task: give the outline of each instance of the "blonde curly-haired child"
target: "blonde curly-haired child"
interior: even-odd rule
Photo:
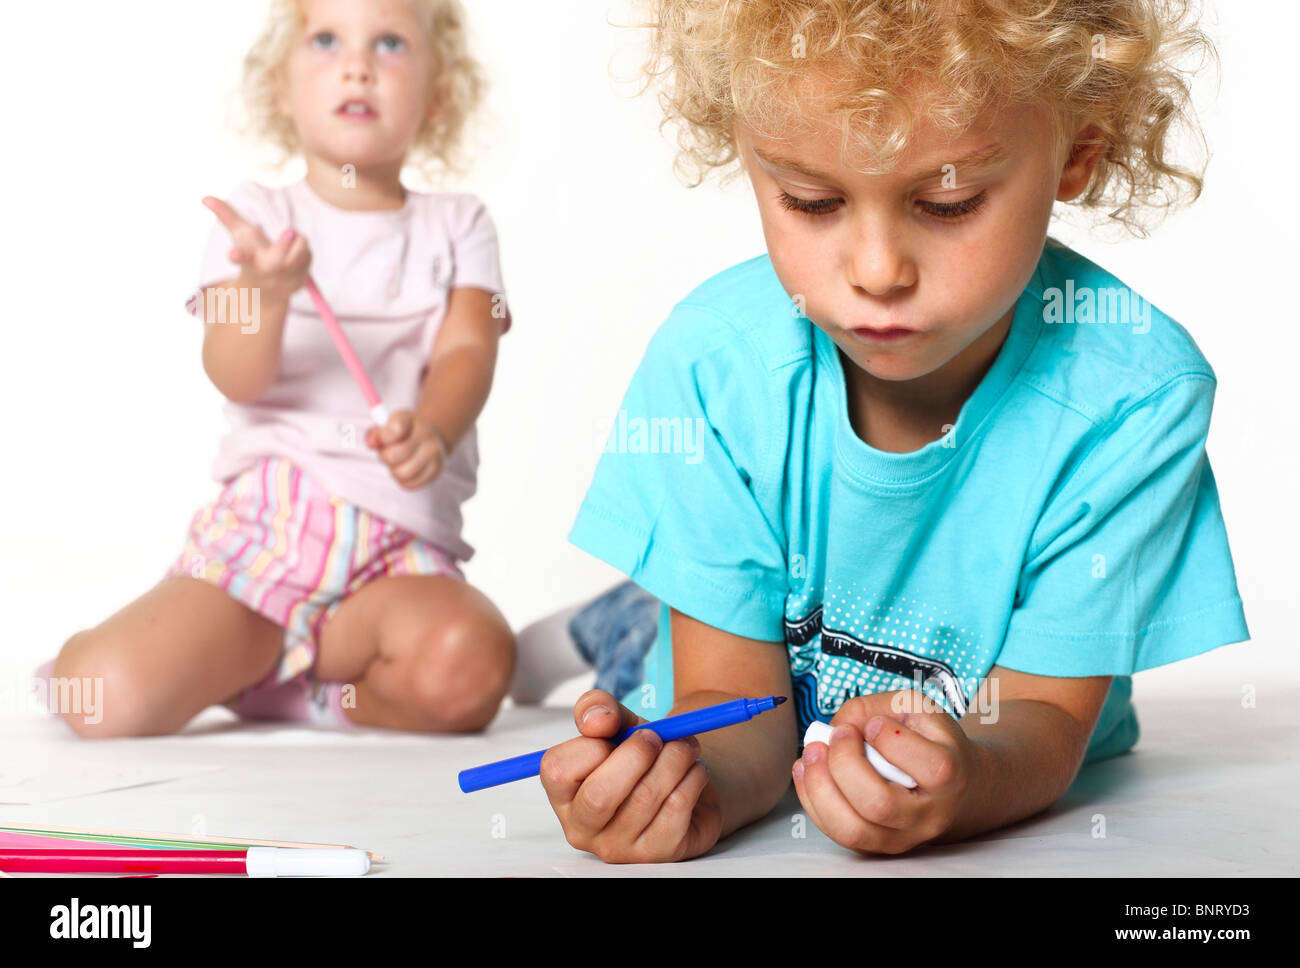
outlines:
[[[71,636],[46,674],[102,680],[103,709],[94,719],[69,709],[63,718],[83,737],[172,733],[209,705],[223,703],[245,717],[424,731],[477,731],[493,718],[513,674],[514,640],[507,622],[489,598],[466,582],[458,566],[474,552],[461,535],[461,505],[476,490],[476,420],[490,392],[500,336],[508,326],[494,225],[482,201],[469,192],[414,192],[400,178],[408,165],[429,175],[460,169],[465,125],[483,96],[484,76],[469,50],[464,12],[457,0],[273,0],[266,29],[245,59],[244,99],[252,133],[306,164],[305,178],[278,188],[245,181],[226,199],[203,199],[217,218],[189,310],[204,320],[203,370],[226,398],[230,425],[212,469],[221,494],[194,515],[183,549],[155,587],[98,625]],[[383,427],[369,426],[368,410],[303,287],[310,269],[391,414]]]
[[[1107,271],[1046,234],[1057,202],[1104,210],[1112,223],[1143,233],[1142,211],[1169,206],[1179,183],[1199,194],[1201,177],[1170,159],[1173,130],[1190,117],[1181,56],[1214,50],[1181,3],[1148,0],[657,0],[646,10],[654,42],[648,72],[662,80],[661,102],[679,131],[680,167],[697,184],[713,169],[746,172],[758,204],[767,252],[715,275],[682,298],[654,337],[634,378],[569,538],[621,570],[670,609],[639,685],[624,696],[589,691],[574,706],[580,737],[547,751],[541,779],[570,844],[614,863],[693,858],[771,810],[792,784],[809,816],[834,841],[857,852],[894,854],[999,828],[1048,807],[1068,789],[1081,764],[1128,751],[1139,737],[1130,674],[1249,638],[1206,444],[1217,378],[1187,331]],[[664,744],[648,729],[614,748],[604,740],[622,726],[735,698],[779,695],[795,700],[746,724]],[[913,789],[883,779],[864,756],[864,741],[918,782]],[[800,742],[814,720],[834,726],[831,742]]]

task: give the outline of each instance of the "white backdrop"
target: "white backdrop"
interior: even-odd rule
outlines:
[[[257,167],[263,152],[237,140],[225,113],[244,53],[261,25],[265,0],[78,2],[9,4],[3,73],[9,122],[0,161],[4,195],[2,392],[9,419],[0,487],[0,596],[6,628],[0,666],[10,676],[55,653],[69,634],[98,622],[149,587],[177,552],[192,512],[217,492],[207,472],[223,423],[221,401],[200,365],[201,329],[182,311],[213,216],[198,201],[249,178],[278,183],[300,175]],[[656,101],[611,78],[635,64],[639,34],[608,25],[628,18],[622,3],[599,0],[467,0],[477,51],[493,82],[475,174],[458,186],[484,197],[500,232],[504,275],[516,325],[503,342],[495,389],[481,419],[481,491],[466,508],[466,538],[479,549],[467,575],[497,601],[515,626],[603,588],[619,574],[565,542],[609,423],[648,339],[676,300],[709,275],[762,251],[763,241],[749,186],[683,188],[671,175],[672,146],[659,132]],[[1253,640],[1143,675],[1138,684],[1178,686],[1193,678],[1265,685],[1296,673],[1297,460],[1292,397],[1297,341],[1292,167],[1297,157],[1293,107],[1275,93],[1289,78],[1300,8],[1287,0],[1240,0],[1211,7],[1208,25],[1223,58],[1222,85],[1210,74],[1196,83],[1196,101],[1213,153],[1203,197],[1144,241],[1108,243],[1061,225],[1051,231],[1109,269],[1189,329],[1219,376],[1219,393],[1209,445]]]

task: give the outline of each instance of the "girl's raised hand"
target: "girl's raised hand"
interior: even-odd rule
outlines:
[[[225,201],[207,195],[202,201],[218,218],[231,234],[234,245],[228,257],[241,267],[240,285],[260,289],[266,296],[287,302],[290,296],[305,284],[310,269],[311,253],[306,240],[288,228],[275,243],[271,243],[261,228],[245,220]]]

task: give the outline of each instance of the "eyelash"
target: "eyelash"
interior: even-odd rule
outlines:
[[[987,199],[987,191],[982,191],[975,196],[955,203],[943,203],[923,202],[919,203],[928,214],[944,220],[958,220],[977,211]],[[782,190],[778,196],[778,201],[785,209],[802,213],[814,217],[825,215],[838,210],[841,199],[825,199],[811,200],[799,199]]]

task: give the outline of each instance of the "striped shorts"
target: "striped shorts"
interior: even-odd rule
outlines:
[[[187,576],[205,580],[226,590],[235,599],[285,629],[280,665],[252,688],[268,687],[292,679],[315,666],[320,632],[346,597],[374,578],[392,575],[442,575],[464,580],[455,559],[444,550],[371,513],[330,494],[292,462],[280,457],[265,457],[227,483],[218,497],[193,515],[184,548],[162,577]]]

